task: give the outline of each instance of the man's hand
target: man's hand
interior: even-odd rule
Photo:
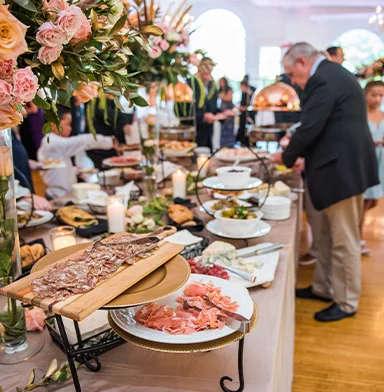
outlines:
[[[286,135],[279,141],[279,145],[285,150],[287,148],[289,144],[291,139],[291,135],[288,134]]]
[[[52,206],[50,202],[44,198],[35,194],[33,194],[32,197],[33,197],[34,209],[37,210],[41,210],[50,211],[52,210]],[[28,198],[31,203],[31,201],[30,195],[29,197],[25,197],[24,200],[28,202]]]
[[[300,172],[304,171],[305,167],[305,162],[303,158],[298,158],[295,163],[292,169],[294,172]]]
[[[280,150],[279,152],[278,152],[274,154],[270,155],[270,161],[275,164],[283,164],[282,153]]]
[[[112,148],[116,150],[120,149],[119,148],[119,143],[117,139],[115,138],[117,137],[112,136],[113,145]]]
[[[216,119],[214,114],[209,112],[204,114],[204,122],[209,124],[213,124],[214,123]]]

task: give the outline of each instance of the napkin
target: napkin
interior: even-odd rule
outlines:
[[[88,198],[80,201],[80,204],[91,204],[101,206],[106,206],[107,204],[108,195],[105,191],[101,191],[90,190],[87,192]]]
[[[160,183],[161,182],[175,172],[180,168],[182,168],[182,166],[173,163],[168,161],[164,161],[163,164],[159,164],[155,166],[156,174],[156,183]]]
[[[115,190],[115,195],[122,196],[124,197],[124,204],[126,208],[127,208],[129,200],[130,200],[130,194],[132,190],[134,185],[134,181],[132,181],[121,187],[116,187]]]
[[[186,246],[192,245],[200,242],[204,239],[202,237],[198,237],[192,234],[187,230],[182,230],[166,238],[166,241],[175,244],[180,244]]]

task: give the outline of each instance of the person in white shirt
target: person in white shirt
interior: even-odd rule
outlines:
[[[38,157],[39,161],[50,159],[59,159],[65,164],[65,168],[61,168],[48,170],[43,173],[43,179],[47,187],[46,196],[51,199],[64,196],[70,193],[73,184],[77,182],[76,169],[72,162],[71,158],[76,156],[77,163],[79,157],[84,158],[85,151],[92,149],[111,149],[117,147],[117,143],[113,137],[98,135],[94,136],[90,134],[85,134],[74,136],[70,136],[72,128],[71,123],[72,119],[70,109],[63,107],[58,108],[61,127],[61,131],[54,125],[52,125],[52,131],[49,135],[45,135],[42,141],[40,149],[38,151]]]

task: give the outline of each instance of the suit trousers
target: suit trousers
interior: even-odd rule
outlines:
[[[359,224],[362,216],[363,206],[363,195],[358,195],[339,202],[323,210],[321,216],[321,234],[320,238],[316,238],[318,251],[316,268],[313,277],[313,284],[312,289],[314,293],[324,297],[333,298],[343,311],[348,312],[353,312],[357,311],[361,288],[361,265]]]
[[[304,187],[305,191],[304,196],[305,209],[308,223],[311,229],[312,235],[312,242],[311,247],[308,252],[311,256],[317,259],[318,253],[319,239],[321,238],[322,226],[322,216],[323,212],[315,209],[311,200],[308,189],[307,183],[304,179]]]

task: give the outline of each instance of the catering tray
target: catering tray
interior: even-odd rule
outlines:
[[[33,273],[28,276],[0,289],[0,294],[16,299],[25,303],[33,305],[77,321],[80,321],[102,307],[155,270],[182,251],[184,246],[172,244],[162,239],[167,236],[174,233],[176,229],[172,228],[172,230],[165,231],[157,236],[163,240],[159,244],[159,248],[149,257],[129,266],[123,265],[107,279],[98,283],[94,289],[83,294],[76,295],[62,301],[56,301],[52,299],[40,299],[35,296],[31,289],[31,285],[32,281],[41,276],[47,271],[48,267]],[[55,263],[62,262],[78,253],[84,252],[82,250],[72,249],[68,247],[52,253],[46,257],[54,258]],[[114,237],[121,235],[117,234]]]

